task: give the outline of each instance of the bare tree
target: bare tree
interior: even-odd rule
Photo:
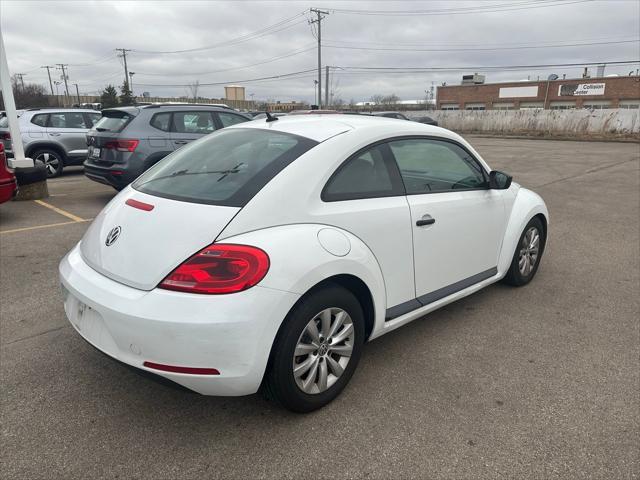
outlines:
[[[385,97],[384,95],[379,94],[375,94],[370,97],[370,101],[374,103],[375,104],[382,104]]]
[[[192,97],[193,97],[194,103],[197,103],[199,86],[199,80],[197,80],[193,83],[188,85],[188,88]]]

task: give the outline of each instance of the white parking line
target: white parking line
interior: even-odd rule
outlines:
[[[15,229],[0,231],[0,235],[20,232],[33,230],[40,229],[55,227],[59,226],[70,225],[78,223],[88,222],[93,219],[82,219],[78,221],[71,221],[52,224],[34,226],[28,227],[24,227]]]

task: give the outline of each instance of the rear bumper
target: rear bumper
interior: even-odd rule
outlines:
[[[11,178],[9,179],[4,179],[0,180],[0,203],[3,203],[13,198],[17,193],[17,183],[15,178]]]
[[[120,190],[127,186],[141,174],[143,170],[133,172],[128,169],[124,169],[125,165],[113,164],[110,166],[97,165],[89,160],[85,160],[83,164],[85,169],[84,171],[86,176],[90,179],[100,183],[112,186]]]
[[[228,295],[198,295],[156,289],[149,291],[138,290],[111,280],[89,267],[81,257],[78,245],[61,262],[59,270],[65,296],[65,311],[72,325],[85,340],[111,357],[131,366],[163,377],[196,392],[207,395],[245,395],[257,392],[265,371],[272,344],[280,324],[300,295],[257,286],[240,293]],[[167,372],[147,368],[142,364],[146,361],[167,365],[218,369],[220,375],[197,375]]]

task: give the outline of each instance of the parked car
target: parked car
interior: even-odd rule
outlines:
[[[13,170],[9,168],[4,149],[4,144],[0,142],[0,204],[5,202],[13,198],[17,192],[17,182]]]
[[[93,221],[83,238],[59,264],[66,315],[81,337],[108,355],[138,369],[161,376],[206,395],[252,395],[263,385],[268,395],[293,411],[306,412],[322,407],[338,395],[355,372],[364,343],[499,280],[520,287],[534,279],[546,243],[548,211],[541,197],[513,182],[507,174],[492,170],[470,144],[453,132],[418,123],[363,116],[294,116],[237,124],[191,143],[150,169],[117,196]]]
[[[421,116],[414,121],[418,121],[417,122],[429,125],[438,126],[438,122],[434,119],[428,116]]]
[[[267,117],[267,116],[266,112],[260,112],[252,117],[254,120],[263,119]],[[271,113],[270,111],[270,115],[273,117],[282,117],[287,115],[287,113],[279,112],[275,112]]]
[[[321,114],[334,114],[341,113],[335,110],[312,109],[309,110],[295,110],[291,111],[288,115],[303,115],[310,114],[314,115]]]
[[[394,112],[373,112],[372,115],[381,117],[392,118],[410,121],[414,121],[414,120],[399,112]],[[422,116],[415,120],[420,123],[436,126],[438,125],[437,121],[427,116]]]
[[[98,111],[87,109],[35,108],[24,110],[19,117],[19,125],[26,156],[44,163],[49,178],[59,176],[66,166],[81,165],[87,155],[86,134],[102,115]],[[3,117],[0,121],[0,137],[12,157],[13,155],[11,143],[12,139],[9,132],[7,118]]]
[[[114,108],[102,110],[102,117],[87,134],[88,156],[84,163],[86,176],[94,181],[112,186],[119,191],[150,167],[169,154],[192,141],[221,128],[251,120],[250,116],[233,111],[227,108],[207,105],[183,104],[156,104],[152,105]]]

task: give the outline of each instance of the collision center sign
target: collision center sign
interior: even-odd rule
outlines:
[[[605,89],[605,83],[589,83],[587,84],[564,84],[559,86],[558,96],[581,96],[600,95],[604,95]]]

